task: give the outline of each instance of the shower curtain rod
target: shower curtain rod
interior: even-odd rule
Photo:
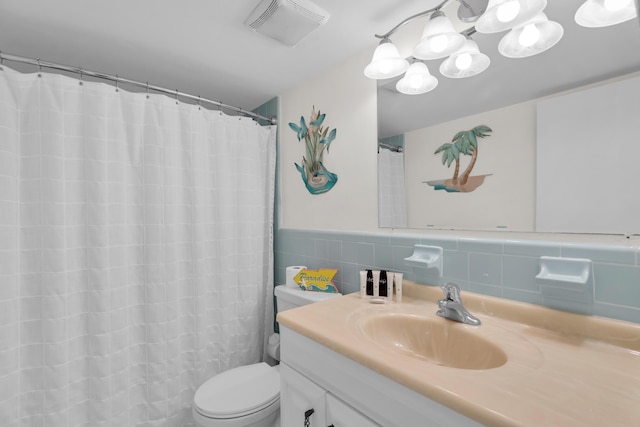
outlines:
[[[42,67],[52,69],[93,77],[118,83],[122,83],[146,89],[165,94],[188,99],[202,103],[202,102],[214,105],[224,109],[231,110],[238,113],[255,118],[265,120],[273,125],[277,124],[277,119],[274,117],[270,118],[244,109],[201,97],[179,92],[178,90],[173,90],[162,87],[149,84],[149,82],[142,82],[111,75],[88,70],[78,67],[68,66],[51,62],[9,54],[4,53],[0,50],[0,66],[4,60],[29,64],[42,68]]]
[[[382,143],[379,143],[379,148],[382,148],[387,149],[394,152],[403,152],[403,147],[399,146],[395,146]]]

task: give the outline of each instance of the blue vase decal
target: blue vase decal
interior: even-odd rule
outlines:
[[[301,166],[295,162],[295,167],[300,173],[303,181],[308,191],[312,194],[320,194],[325,193],[332,189],[338,179],[337,175],[327,170],[323,163],[323,157],[325,150],[328,154],[331,143],[335,138],[337,133],[336,129],[329,131],[329,127],[323,127],[322,124],[326,115],[321,113],[313,108],[308,127],[303,116],[300,116],[300,124],[289,123],[289,127],[295,132],[299,142],[304,140],[306,153],[303,157]]]

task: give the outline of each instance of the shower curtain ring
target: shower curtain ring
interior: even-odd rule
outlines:
[[[177,89],[175,91],[176,105],[179,105],[179,101],[178,97],[179,93]]]
[[[82,86],[83,84],[83,71],[82,67],[79,67],[79,71],[80,77],[79,85]]]
[[[147,80],[146,85],[146,98],[148,99],[150,98],[149,93],[149,83]]]
[[[197,100],[198,109],[201,110],[201,97],[202,96],[198,95],[198,102]]]
[[[119,78],[118,74],[116,74],[115,79],[115,91],[118,92],[119,92]]]
[[[42,68],[40,63],[40,59],[38,58],[36,58],[37,63],[38,67],[38,73],[37,77],[39,78],[43,77],[41,75],[41,70]]]

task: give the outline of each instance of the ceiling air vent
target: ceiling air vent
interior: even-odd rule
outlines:
[[[289,46],[294,46],[301,40],[318,27],[328,21],[329,14],[308,0],[263,0],[251,13],[244,23],[255,31]]]

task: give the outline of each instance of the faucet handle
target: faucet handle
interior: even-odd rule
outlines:
[[[476,317],[470,314],[463,305],[461,297],[461,291],[459,285],[452,283],[447,283],[441,287],[444,293],[444,299],[438,300],[439,310],[435,313],[439,316],[472,325],[480,325],[481,321]]]
[[[442,286],[441,287],[444,294],[444,298],[449,301],[461,302],[461,291],[459,285],[449,282]]]

